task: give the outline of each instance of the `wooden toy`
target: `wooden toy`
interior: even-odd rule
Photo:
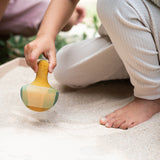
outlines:
[[[21,88],[21,98],[25,105],[30,109],[34,111],[36,111],[40,112],[48,110],[52,107],[54,106],[58,99],[59,93],[58,91],[50,86],[48,82],[48,68],[49,66],[48,61],[44,60],[41,60],[38,64],[38,73],[37,71],[36,79],[30,84],[26,85]]]

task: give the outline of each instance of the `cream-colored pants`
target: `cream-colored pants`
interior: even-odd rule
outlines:
[[[147,99],[155,99],[160,98],[160,66],[159,62],[160,44],[160,8],[157,7],[149,1],[145,0],[98,0],[97,7],[97,11],[102,24],[100,31],[101,37],[89,40],[85,40],[74,44],[70,44],[61,49],[57,54],[57,66],[54,72],[56,79],[61,83],[73,87],[82,87],[101,81],[116,79],[122,79],[129,78],[134,87],[134,95],[137,97]]]

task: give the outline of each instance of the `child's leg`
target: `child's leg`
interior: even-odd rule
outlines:
[[[103,37],[97,38],[86,40],[76,43],[68,45],[61,49],[57,54],[57,65],[54,71],[55,78],[62,84],[72,87],[84,87],[91,84],[101,81],[115,79],[123,79],[128,78],[128,75],[122,62],[116,52],[110,40],[107,36]]]
[[[128,72],[132,83],[134,87],[134,94],[137,98],[126,106],[106,116],[100,120],[101,124],[105,125],[108,127],[112,127],[125,129],[136,125],[151,118],[154,114],[160,111],[160,67],[159,63],[160,41],[160,19],[158,18],[160,14],[160,9],[155,6],[150,2],[146,0],[115,0],[111,2],[110,0],[98,0],[98,10],[99,16],[104,27],[108,33],[112,41]]]

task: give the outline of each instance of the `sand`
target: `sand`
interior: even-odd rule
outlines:
[[[99,124],[99,118],[125,105],[133,99],[133,88],[128,80],[118,81],[110,81],[96,84],[83,89],[72,89],[61,85],[54,79],[53,74],[49,74],[49,83],[60,92],[60,96],[56,105],[48,111],[40,113],[32,111],[25,107],[20,98],[20,87],[34,81],[35,76],[34,72],[29,68],[18,66],[10,69],[5,75],[0,78],[0,160],[54,160],[52,159],[61,160],[67,159],[72,160],[160,160],[160,114],[158,113],[149,120],[133,128],[126,130],[107,128]]]

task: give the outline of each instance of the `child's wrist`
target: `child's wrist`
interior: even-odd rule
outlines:
[[[56,37],[57,36],[52,36],[51,34],[45,33],[37,33],[37,37],[36,35],[37,38],[44,37],[48,39],[52,39],[50,40],[55,41]]]

